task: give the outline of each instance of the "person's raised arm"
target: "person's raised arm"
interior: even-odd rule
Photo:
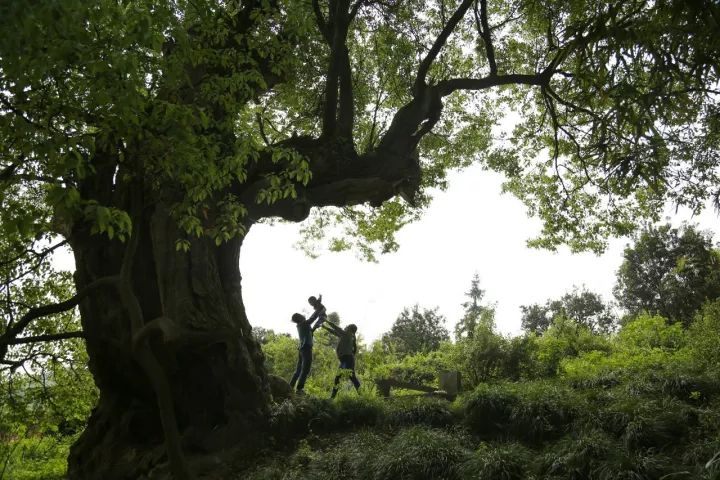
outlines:
[[[331,333],[339,337],[340,336],[344,333],[343,329],[341,328],[329,321],[322,323],[323,327]]]

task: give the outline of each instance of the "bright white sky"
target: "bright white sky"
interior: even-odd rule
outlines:
[[[299,237],[299,226],[294,224],[255,225],[244,242],[240,260],[244,303],[252,325],[294,334],[295,329],[290,319],[293,312],[311,313],[306,297],[320,293],[329,312],[336,311],[344,324],[355,323],[366,341],[372,341],[388,331],[403,308],[417,304],[426,308],[438,307],[447,320],[446,326],[451,333],[463,310],[462,305],[475,271],[480,275],[480,287],[486,291],[485,301],[497,304],[496,324],[501,333],[520,333],[520,306],[544,302],[550,298],[558,298],[576,286],[584,286],[612,301],[612,289],[627,239],[613,239],[605,255],[571,254],[568,249],[552,252],[526,248],[525,241],[540,232],[540,220],[528,218],[521,202],[509,194],[501,194],[502,175],[473,167],[450,176],[448,190],[437,194],[422,220],[407,226],[398,234],[399,251],[379,258],[378,264],[359,261],[353,252],[327,253],[314,261],[292,246]],[[693,220],[703,227],[716,230],[717,218],[712,210]],[[674,217],[673,224],[689,219],[688,215]]]

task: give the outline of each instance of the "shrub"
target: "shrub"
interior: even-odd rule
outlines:
[[[566,437],[551,448],[542,458],[540,464],[540,472],[543,478],[550,476],[571,480],[584,480],[598,477],[598,472],[602,470],[610,452],[618,448],[604,432],[596,430],[577,436],[570,436]]]
[[[517,439],[534,442],[556,437],[564,433],[577,415],[577,411],[583,406],[582,400],[571,388],[547,382],[528,382],[524,383],[501,383],[489,385],[481,385],[466,397],[464,406],[465,418],[467,424],[473,432],[480,434],[501,435],[510,435]]]
[[[460,445],[459,438],[441,430],[415,426],[401,431],[380,451],[373,461],[372,468],[374,480],[424,480],[428,479],[447,480],[453,480],[458,478],[457,465],[467,458],[469,452]]]
[[[622,380],[633,380],[638,375],[646,375],[661,372],[671,372],[686,371],[691,362],[687,345],[687,336],[680,324],[668,325],[663,317],[642,315],[626,324],[614,339],[608,344],[609,348],[586,352],[574,358],[567,357],[560,360],[559,372],[561,376],[577,385],[590,384],[594,378],[611,377]]]
[[[423,397],[412,397],[408,399],[397,397],[390,403],[387,406],[385,423],[392,426],[400,426],[425,425],[435,427],[447,427],[457,422],[457,414],[454,412],[450,403],[442,399]]]
[[[457,351],[456,345],[449,342],[443,342],[438,350],[424,353],[418,353],[405,356],[398,360],[392,360],[382,365],[376,365],[370,372],[372,379],[391,378],[402,381],[422,385],[437,386],[438,371],[457,369]]]
[[[337,408],[334,403],[328,400],[315,398],[311,396],[306,396],[288,399],[274,406],[271,412],[270,425],[272,434],[277,438],[291,438],[300,436],[312,431],[320,431],[327,430],[337,423]]]
[[[378,456],[389,440],[385,436],[366,430],[362,430],[343,437],[335,446],[316,456],[314,461],[307,467],[302,478],[317,480],[335,480],[340,479],[351,480],[372,479],[372,472],[369,466],[374,458]]]
[[[7,478],[15,480],[59,480],[66,477],[67,461],[70,446],[75,440],[77,436],[60,437],[62,436],[43,435],[45,436],[32,436],[3,442],[0,446],[0,478]]]
[[[608,351],[610,347],[605,336],[595,334],[587,327],[564,317],[555,317],[549,329],[537,339],[536,354],[536,369],[539,375],[553,377],[558,374],[562,362],[587,352],[598,351]]]
[[[689,329],[688,336],[691,349],[691,356],[695,365],[699,370],[711,372],[716,376],[720,371],[720,366],[718,360],[720,357],[720,325],[720,299],[705,304],[699,313],[695,316],[695,321]]]
[[[379,423],[384,416],[386,408],[383,400],[375,396],[362,396],[352,395],[352,396],[340,396],[335,403],[337,414],[337,423],[338,427],[349,427],[370,426]]]
[[[691,407],[675,399],[665,397],[661,400],[649,399],[628,394],[624,392],[616,392],[606,397],[606,402],[592,419],[599,427],[621,439],[626,447],[633,450],[638,450],[648,448],[661,449],[678,443],[687,433],[689,428],[697,424],[697,412]]]
[[[657,480],[663,478],[664,480],[688,478],[687,479],[693,478],[685,475],[684,471],[673,471],[672,464],[666,457],[648,452],[633,453],[621,450],[617,450],[611,458],[606,462],[600,465],[598,469],[592,475],[591,480]]]
[[[482,443],[470,457],[459,467],[460,477],[464,480],[524,480],[528,477],[527,472],[532,454],[528,449],[516,443],[493,445]]]
[[[706,374],[694,374],[674,369],[660,369],[648,373],[630,383],[629,386],[638,393],[660,396],[669,396],[693,404],[705,403],[716,396],[720,389],[720,383],[717,378]]]

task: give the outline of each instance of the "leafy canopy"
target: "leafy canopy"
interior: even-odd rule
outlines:
[[[621,306],[631,315],[636,315],[644,311],[664,317],[673,322],[681,322],[687,326],[692,320],[695,314],[705,302],[713,301],[720,297],[720,252],[712,246],[712,233],[699,231],[696,227],[688,225],[678,228],[672,228],[669,224],[645,229],[636,238],[634,245],[627,247],[624,252],[624,260],[618,272],[617,281],[614,292]]]
[[[299,154],[300,139],[321,137],[339,117],[323,114],[339,105],[352,111],[351,128],[324,145],[328,159],[351,151],[358,161],[384,162],[388,137],[416,105],[425,108],[416,137],[421,176],[408,203],[395,200],[369,209],[360,198],[321,202],[311,195],[304,199],[309,205],[336,205],[315,219],[345,224],[344,234],[330,239],[333,249],[357,247],[368,256],[398,248],[391,234],[419,214],[434,187],[445,188],[447,171],[476,162],[507,175],[506,189],[521,198],[545,226],[533,245],[553,248],[565,242],[575,249],[602,250],[606,236],[630,233],[641,219],[655,219],[666,200],[700,211],[709,197],[720,198],[717,151],[720,140],[718,4],[713,1],[484,0],[455,2],[445,0],[261,1],[174,0],[26,2],[15,0],[0,5],[4,33],[0,42],[0,179],[2,232],[27,234],[52,231],[66,235],[77,222],[86,222],[94,232],[123,239],[131,232],[129,205],[114,198],[137,179],[159,189],[186,236],[208,236],[219,243],[245,232],[248,224],[267,215],[247,213],[256,205],[303,199],[304,187],[321,182],[318,156]],[[264,181],[240,194],[232,187],[245,184],[258,171]],[[516,127],[504,133],[500,119],[510,114]],[[179,239],[178,248],[189,248],[187,240]]]
[[[557,300],[549,299],[544,305],[538,304],[525,305],[521,306],[522,315],[521,322],[523,330],[540,334],[544,333],[551,325],[556,317],[565,317],[595,332],[608,332],[612,331],[617,320],[609,305],[604,302],[601,296],[588,290],[584,287],[580,288],[574,287],[572,291],[567,293]]]
[[[383,344],[388,350],[396,352],[402,356],[422,352],[427,352],[438,349],[441,342],[449,340],[449,333],[444,325],[445,317],[437,312],[438,308],[421,310],[417,304],[410,309],[404,308],[394,323],[390,331],[383,335],[382,340]]]

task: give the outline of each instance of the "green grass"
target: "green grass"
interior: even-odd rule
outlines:
[[[287,453],[274,453],[246,473],[250,479],[366,480],[413,479],[480,480],[671,480],[675,479],[720,480],[720,399],[714,381],[703,376],[658,374],[641,375],[633,379],[604,377],[594,382],[563,381],[501,382],[482,384],[452,403],[437,398],[401,397],[382,399],[372,396],[348,395],[334,402],[322,399],[301,398],[276,406],[273,427],[282,431]]]

